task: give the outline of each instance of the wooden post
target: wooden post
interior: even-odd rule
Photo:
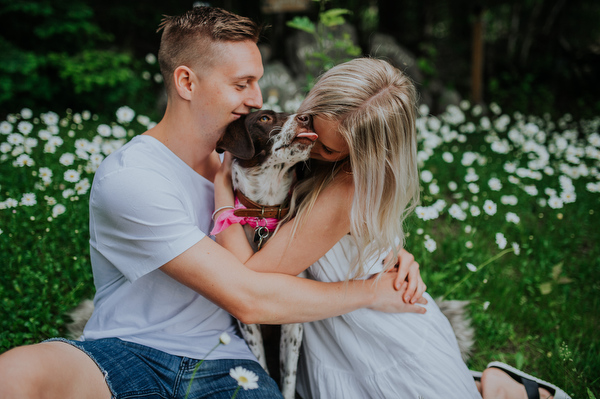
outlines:
[[[484,49],[484,39],[483,41],[484,26],[483,22],[484,8],[476,9],[476,14],[473,27],[472,50],[472,67],[471,88],[472,90],[471,95],[473,104],[481,104],[483,100],[483,81]]]

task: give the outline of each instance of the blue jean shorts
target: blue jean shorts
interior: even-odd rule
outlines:
[[[103,339],[91,341],[76,341],[57,338],[48,341],[58,341],[67,343],[85,352],[98,365],[104,376],[114,399],[134,398],[165,399],[185,398],[194,369],[200,360],[172,355],[152,348],[114,338]],[[229,375],[230,369],[240,366],[258,375],[258,389],[240,390],[235,397],[240,399],[283,398],[276,383],[262,368],[258,362],[247,360],[222,359],[204,361],[198,369],[194,377],[188,398],[230,399],[238,386],[237,381]]]

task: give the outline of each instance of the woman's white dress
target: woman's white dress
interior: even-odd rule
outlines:
[[[462,360],[452,328],[431,297],[425,294],[428,301],[426,314],[391,314],[365,309],[361,309],[341,316],[304,324],[304,335],[301,358],[298,373],[298,391],[304,399],[352,399],[381,398],[450,399],[481,398],[470,372]],[[309,277],[320,281],[341,281],[347,278],[348,268],[357,252],[350,236],[346,236],[317,262],[308,269]],[[381,265],[384,255],[375,263]]]

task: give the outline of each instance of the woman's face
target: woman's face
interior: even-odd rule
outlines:
[[[313,127],[318,136],[317,140],[311,151],[310,158],[330,162],[338,161],[347,157],[349,153],[349,149],[347,144],[342,136],[338,131],[339,122],[325,119],[318,116],[313,117]]]

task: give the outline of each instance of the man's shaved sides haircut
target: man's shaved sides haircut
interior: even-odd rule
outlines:
[[[196,7],[179,16],[165,16],[159,26],[158,31],[163,31],[158,56],[158,60],[168,94],[173,86],[173,73],[178,66],[186,66],[199,73],[212,66],[214,62],[218,57],[221,43],[228,42],[239,42],[249,40],[257,44],[262,28],[250,19],[246,18],[216,7]]]

